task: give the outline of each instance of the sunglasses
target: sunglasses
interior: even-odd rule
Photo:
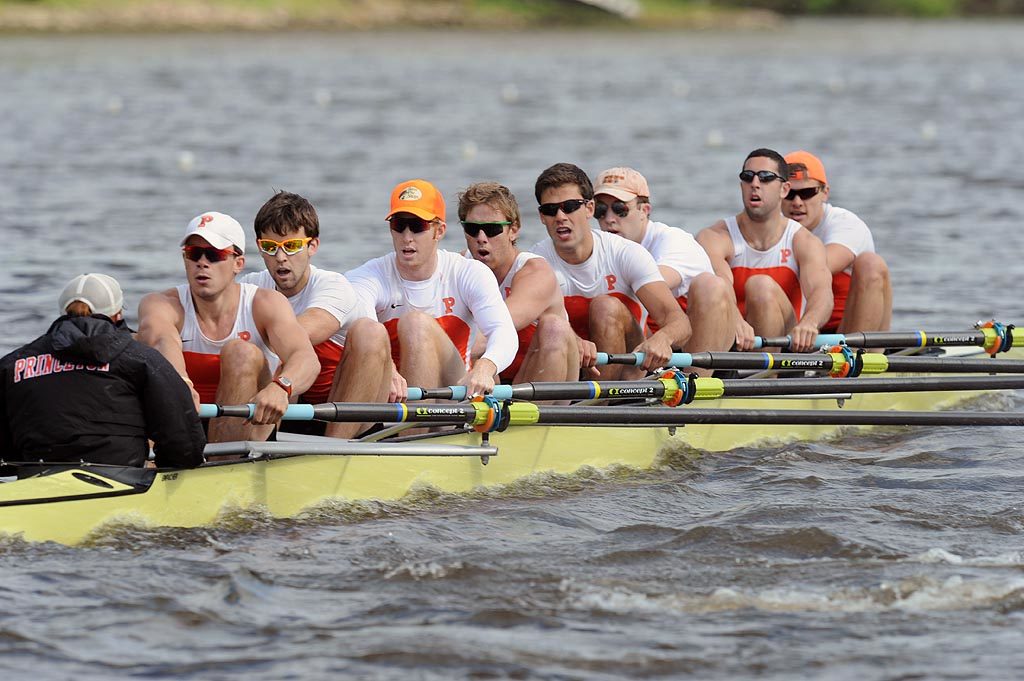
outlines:
[[[429,229],[432,225],[434,221],[427,221],[420,218],[411,216],[407,217],[399,217],[395,216],[389,220],[391,230],[397,233],[403,233],[408,229],[414,234],[419,234]]]
[[[594,215],[598,220],[603,219],[607,214],[609,207],[619,218],[624,218],[630,213],[630,208],[627,203],[620,200],[615,200],[610,205],[600,202],[595,202]]]
[[[540,214],[551,217],[556,216],[559,210],[568,215],[576,211],[588,202],[588,200],[582,199],[571,199],[556,203],[551,203],[541,204],[538,208]]]
[[[512,223],[508,221],[500,221],[498,222],[461,222],[462,226],[466,234],[472,237],[477,237],[482,230],[488,238],[494,238],[501,234],[506,226]]]
[[[809,187],[801,189],[791,189],[785,198],[788,201],[792,201],[797,197],[804,201],[808,200],[819,193],[823,187],[817,186],[815,187]]]
[[[784,181],[784,179],[779,175],[773,172],[765,170],[758,171],[744,170],[739,173],[739,179],[745,183],[751,183],[755,176],[763,183],[768,183],[777,180]]]
[[[312,240],[312,236],[303,238],[294,238],[279,242],[268,238],[262,238],[257,240],[258,249],[268,255],[273,256],[277,254],[279,249],[283,250],[286,255],[291,256],[296,254],[305,248],[308,243]]]
[[[210,246],[190,245],[181,247],[185,257],[192,261],[197,262],[204,256],[211,263],[221,262],[225,260],[229,257],[237,255],[233,247],[218,249]]]

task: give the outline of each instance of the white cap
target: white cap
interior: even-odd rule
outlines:
[[[95,273],[88,273],[77,276],[66,285],[59,297],[59,309],[61,314],[65,314],[68,306],[73,302],[79,301],[88,305],[94,314],[100,314],[112,318],[123,310],[123,294],[119,283],[113,278],[107,275]]]
[[[245,237],[243,228],[235,219],[228,215],[217,212],[206,212],[195,217],[189,223],[185,234],[181,241],[180,245],[184,246],[188,238],[193,235],[199,235],[215,248],[224,249],[235,245],[244,255],[245,249]]]

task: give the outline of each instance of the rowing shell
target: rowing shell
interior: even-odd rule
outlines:
[[[417,489],[432,488],[451,493],[464,493],[479,487],[504,486],[534,474],[570,474],[586,466],[601,469],[617,465],[642,469],[652,467],[665,452],[681,449],[723,451],[769,441],[816,440],[836,434],[838,426],[821,424],[740,426],[697,424],[675,429],[659,427],[524,426],[490,434],[488,444],[474,432],[386,442],[343,441],[294,435],[282,442],[249,442],[209,445],[208,454],[246,454],[246,459],[210,463],[196,469],[164,471],[84,466],[50,475],[0,484],[0,533],[18,535],[27,540],[77,544],[102,534],[108,524],[129,524],[147,527],[195,527],[214,524],[228,511],[258,507],[275,517],[293,517],[325,501],[398,500]],[[813,397],[721,399],[700,406],[734,410],[801,409],[822,413],[885,410],[933,411],[947,408],[983,392],[930,392],[856,394]]]

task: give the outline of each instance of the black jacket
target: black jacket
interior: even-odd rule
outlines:
[[[0,359],[0,455],[5,461],[88,462],[127,466],[143,466],[149,454],[147,438],[153,440],[158,467],[193,467],[202,463],[205,437],[189,391],[170,363],[157,351],[134,340],[124,324],[116,325],[103,315],[88,317],[59,317],[46,334]]]

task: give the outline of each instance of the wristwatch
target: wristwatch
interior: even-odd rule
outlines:
[[[274,377],[273,382],[282,388],[290,398],[292,396],[293,388],[293,384],[291,380],[283,376],[279,376],[275,378]]]

